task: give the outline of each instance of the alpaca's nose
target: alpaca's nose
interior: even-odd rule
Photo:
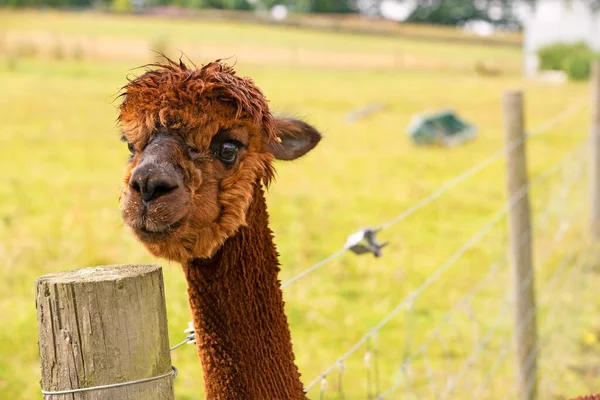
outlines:
[[[145,202],[149,202],[167,194],[172,192],[179,187],[179,180],[175,174],[173,169],[162,167],[153,163],[146,163],[138,166],[134,171],[129,180],[129,186],[135,191],[139,193]]]

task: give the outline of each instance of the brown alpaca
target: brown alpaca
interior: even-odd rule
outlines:
[[[269,227],[263,186],[267,186],[274,176],[273,159],[294,160],[314,148],[322,136],[312,127],[299,120],[273,118],[264,96],[251,79],[236,76],[232,68],[217,61],[198,69],[168,60],[164,65],[153,65],[148,71],[125,86],[119,119],[124,138],[132,154],[125,176],[121,201],[122,216],[137,238],[155,255],[181,263],[187,280],[189,301],[196,332],[197,346],[205,376],[205,392],[208,399],[228,399],[289,400],[306,398],[294,357],[280,286],[278,256]]]

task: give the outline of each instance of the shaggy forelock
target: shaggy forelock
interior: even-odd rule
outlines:
[[[231,105],[235,110],[235,120],[251,120],[263,130],[266,135],[266,140],[276,140],[275,123],[265,96],[251,78],[237,76],[233,68],[218,60],[205,65],[201,68],[190,68],[181,59],[177,62],[165,57],[165,62],[147,65],[145,73],[130,80],[122,89],[123,100],[119,109],[119,123],[132,119],[132,115],[139,117],[135,125],[152,129],[158,124],[167,127],[187,125],[193,126],[206,121],[207,116],[212,110],[203,108],[210,107],[210,103],[215,101],[223,105]]]

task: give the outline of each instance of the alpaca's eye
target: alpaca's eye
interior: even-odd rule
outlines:
[[[188,154],[192,159],[197,158],[200,153],[200,152],[197,148],[189,146],[187,146],[187,150]]]
[[[123,142],[126,142],[128,147],[128,149],[132,156],[135,152],[135,149],[134,144],[127,140],[127,139],[124,135],[119,139]]]
[[[228,164],[233,164],[236,160],[240,147],[239,143],[233,142],[223,142],[217,151],[216,155],[223,163]]]

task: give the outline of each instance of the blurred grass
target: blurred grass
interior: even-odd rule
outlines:
[[[588,95],[584,84],[548,85],[519,79],[520,56],[517,50],[473,45],[444,44],[217,22],[172,21],[131,17],[2,11],[0,17],[0,260],[0,315],[5,323],[0,333],[0,398],[21,400],[38,397],[39,370],[33,284],[35,277],[48,272],[112,263],[157,263],[164,265],[171,343],[179,342],[189,319],[184,281],[178,267],[153,258],[129,236],[119,218],[117,196],[127,153],[116,127],[115,96],[133,67],[151,61],[148,43],[162,37],[171,49],[182,49],[198,63],[209,61],[210,55],[202,55],[202,45],[221,50],[223,58],[252,49],[252,58],[237,57],[237,71],[254,78],[268,96],[275,111],[301,116],[322,129],[326,138],[311,155],[294,163],[278,163],[278,177],[269,194],[271,219],[283,266],[283,281],[343,246],[347,235],[363,226],[377,225],[399,214],[451,178],[502,147],[500,94],[508,88],[525,89],[527,125],[533,128]],[[346,255],[284,291],[298,363],[306,383],[328,366],[425,279],[505,204],[503,165],[501,160],[473,177],[421,211],[380,235],[391,242],[382,259]],[[413,398],[434,398],[432,381],[443,387],[445,378],[457,372],[481,337],[500,315],[498,332],[453,395],[460,399],[476,387],[497,358],[510,330],[510,309],[496,313],[509,292],[509,269],[504,264],[470,306],[474,319],[462,307],[425,356],[413,364]],[[456,301],[478,283],[505,250],[505,227],[503,222],[416,301],[410,310],[391,321],[378,335],[378,363],[382,388],[391,385],[403,356],[416,350]],[[564,291],[540,293],[542,307],[560,296],[561,321],[572,326],[560,337],[569,345],[554,347],[556,360],[562,367],[553,396],[590,392],[598,377],[589,372],[575,374],[569,366],[588,367],[593,354],[600,355],[597,343],[582,340],[600,332],[599,302],[593,294],[600,280],[593,265]],[[542,227],[536,255],[549,257],[551,267],[558,264],[563,254],[579,254],[585,243],[585,180],[579,177],[569,197],[559,203],[548,226]],[[480,134],[475,142],[452,149],[414,148],[404,133],[412,114],[449,106],[478,126]],[[530,173],[535,176],[562,157],[585,138],[589,124],[586,109],[529,142]],[[173,352],[173,363],[181,370],[176,382],[178,399],[201,399],[202,377],[195,351],[190,347]],[[362,350],[348,360],[343,377],[346,399],[366,398],[366,374]],[[81,55],[44,47],[55,40],[19,42],[23,38],[60,38],[62,43],[75,43],[83,36],[109,45],[100,56],[84,47]],[[511,357],[507,357],[484,394],[493,399],[512,396]],[[534,191],[532,202],[537,213],[545,208],[567,182],[560,173]],[[347,111],[377,101],[386,102],[385,110],[352,125],[344,122]],[[558,244],[549,241],[562,218],[580,207],[574,229]],[[362,61],[366,54],[383,58],[400,52],[414,63],[372,65]],[[493,78],[476,75],[472,66],[477,60],[499,64],[502,74]],[[273,51],[289,51],[284,58],[270,58]],[[323,58],[317,63],[290,53]],[[333,376],[328,399],[337,396]],[[338,57],[352,61],[340,67]],[[318,389],[310,392],[311,398],[319,398]],[[132,42],[140,51],[127,51]],[[571,162],[582,164],[583,155]],[[17,51],[24,42],[28,51]]]

